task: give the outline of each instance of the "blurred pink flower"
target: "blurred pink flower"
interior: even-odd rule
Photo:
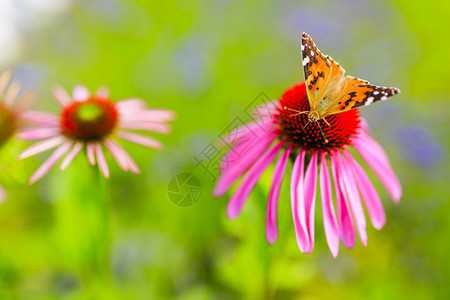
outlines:
[[[30,178],[29,183],[34,183],[42,177],[66,154],[59,168],[62,172],[85,147],[88,161],[93,166],[97,163],[105,179],[109,177],[109,168],[106,161],[104,149],[109,151],[122,170],[139,174],[139,168],[124,148],[117,143],[115,139],[122,139],[151,148],[161,149],[162,145],[159,141],[143,135],[131,132],[128,130],[139,130],[157,133],[166,134],[170,132],[171,128],[166,122],[175,119],[175,113],[171,111],[162,109],[148,109],[144,101],[139,99],[127,99],[113,103],[109,97],[109,92],[107,88],[99,88],[95,94],[91,94],[85,86],[76,86],[71,97],[61,86],[54,88],[53,95],[62,107],[61,113],[57,116],[45,112],[27,111],[25,118],[35,125],[22,131],[19,135],[24,140],[42,140],[24,150],[19,156],[20,160],[58,147]]]
[[[11,72],[7,69],[0,77],[0,147],[4,146],[20,129],[24,125],[23,114],[24,110],[28,108],[32,103],[34,99],[34,94],[29,92],[20,97],[18,96],[20,87],[19,83],[15,82],[11,82]],[[6,193],[3,187],[0,185],[0,202],[4,201]],[[19,101],[16,104],[16,102],[19,97]]]
[[[222,196],[242,176],[244,177],[229,201],[227,208],[227,216],[232,219],[239,215],[246,200],[264,171],[275,159],[278,153],[282,153],[273,171],[272,183],[268,198],[266,220],[266,237],[269,243],[274,243],[278,237],[277,218],[278,200],[282,182],[290,157],[294,160],[291,177],[290,190],[292,214],[298,245],[302,253],[312,253],[314,246],[314,227],[316,192],[319,178],[322,213],[326,238],[333,257],[337,257],[340,239],[347,248],[353,248],[355,241],[355,226],[363,245],[367,246],[366,221],[361,199],[366,207],[370,219],[375,229],[381,229],[386,222],[384,210],[378,194],[364,169],[353,157],[348,148],[350,146],[356,150],[379,178],[393,200],[398,203],[402,193],[400,183],[391,168],[386,154],[382,148],[369,134],[366,122],[360,117],[357,109],[326,117],[330,127],[322,120],[316,123],[312,123],[305,127],[308,121],[307,117],[304,113],[293,117],[286,107],[301,111],[309,110],[305,86],[304,82],[287,91],[273,109],[271,117],[258,120],[234,131],[239,132],[234,138],[241,141],[250,140],[256,135],[258,139],[249,146],[244,143],[234,144],[224,159],[228,164],[222,163],[222,173],[213,192],[216,197]],[[331,168],[335,194],[335,203],[333,203],[329,164]],[[320,122],[324,136],[317,125]],[[323,139],[325,135],[329,142]],[[337,215],[334,208],[336,204]]]

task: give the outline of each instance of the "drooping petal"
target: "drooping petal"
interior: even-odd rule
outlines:
[[[122,121],[122,119],[119,126],[121,129],[142,130],[158,133],[165,134],[167,134],[171,132],[171,128],[168,124],[156,122],[142,121]]]
[[[126,170],[130,169],[133,173],[137,174],[141,173],[137,165],[124,148],[119,145],[118,143],[113,140],[107,138],[104,142],[105,146],[111,151],[112,155],[116,158],[115,154],[116,156],[117,154],[117,159],[119,159],[122,163],[126,164]]]
[[[266,214],[266,235],[267,241],[271,244],[275,242],[278,236],[277,217],[277,212],[279,195],[282,182],[286,168],[289,156],[293,147],[289,146],[279,159],[276,164],[273,174],[271,187],[268,199]]]
[[[4,203],[6,198],[6,192],[4,188],[2,188],[4,187],[0,185],[0,204]]]
[[[128,98],[130,99],[126,99],[116,102],[115,104],[117,109],[122,113],[128,111],[139,111],[143,109],[146,109],[146,102],[141,99],[133,98]]]
[[[35,101],[36,96],[35,92],[29,91],[24,94],[23,94],[18,102],[14,107],[14,110],[21,113],[26,110],[27,110],[32,106]]]
[[[126,172],[129,170],[128,165],[126,159],[122,156],[120,151],[118,151],[116,147],[111,143],[111,140],[107,139],[105,139],[103,143],[107,149],[108,149],[119,166],[120,168]]]
[[[17,134],[18,137],[25,140],[40,140],[49,138],[60,134],[60,130],[56,127],[48,128],[43,127],[45,128],[37,128],[26,130],[23,131]]]
[[[241,211],[244,203],[253,189],[257,182],[260,177],[265,170],[271,163],[283,145],[283,140],[270,149],[259,158],[256,162],[250,169],[233,195],[229,202],[227,206],[227,214],[230,219],[233,219],[237,217]]]
[[[314,246],[314,236],[315,204],[317,184],[318,167],[317,162],[317,152],[313,151],[310,161],[305,174],[304,185],[303,190],[304,194],[305,208],[306,223],[309,240],[309,249],[306,253],[312,253]]]
[[[86,146],[86,153],[89,163],[93,166],[94,166],[96,162],[95,159],[95,143],[93,142],[88,142]]]
[[[7,70],[3,72],[0,77],[0,98],[2,98],[2,96],[11,79],[12,75],[10,70]]]
[[[64,159],[60,167],[60,171],[64,171],[73,160],[79,153],[81,150],[83,146],[83,144],[81,141],[77,141],[74,145],[70,151]]]
[[[81,85],[78,85],[74,87],[72,94],[73,100],[78,101],[84,101],[88,100],[91,95],[91,94],[87,88],[85,86]]]
[[[128,121],[143,121],[162,122],[173,121],[176,117],[175,112],[169,110],[159,109],[151,109],[133,110],[129,110],[123,109],[119,111],[121,114],[121,119]]]
[[[54,97],[61,106],[64,107],[70,105],[73,101],[72,99],[64,88],[60,86],[56,86],[52,89],[52,93]]]
[[[263,137],[268,133],[266,132],[271,132],[274,122],[273,120],[268,120],[262,123],[260,119],[258,123],[256,121],[234,128],[227,128],[221,135],[221,142],[225,145],[233,145],[234,148],[238,145],[246,144],[241,142],[243,140],[245,141]]]
[[[227,153],[224,159],[229,159],[230,155],[236,155],[235,160],[231,162],[229,167],[227,168],[222,167],[222,173],[218,180],[215,188],[213,192],[214,196],[217,197],[222,196],[241,175],[254,163],[276,138],[276,136],[272,134],[259,142],[254,144],[254,146],[249,148],[248,151],[245,151],[239,155]]]
[[[223,175],[233,168],[236,164],[237,165],[241,164],[241,159],[247,155],[247,153],[253,152],[255,147],[259,148],[269,142],[270,143],[275,139],[275,135],[273,130],[269,130],[262,132],[258,135],[250,134],[250,132],[237,134],[235,139],[232,144],[228,144],[228,146],[231,146],[226,154],[220,162],[220,167],[222,175]],[[268,143],[265,147],[268,147]]]
[[[21,85],[17,82],[12,82],[8,89],[7,89],[6,93],[4,97],[4,102],[5,106],[10,107],[12,107],[15,100],[19,92],[20,86]]]
[[[97,142],[93,145],[95,145],[95,151],[96,157],[100,170],[105,178],[109,178],[109,170],[105,156],[102,148],[100,143]]]
[[[130,132],[120,131],[116,133],[118,137],[131,142],[145,146],[151,148],[160,149],[163,147],[162,143],[152,138],[142,135]]]
[[[307,228],[306,223],[306,213],[304,197],[303,186],[303,181],[304,163],[306,151],[302,149],[296,159],[294,163],[292,175],[291,180],[290,190],[291,196],[291,207],[293,216],[294,226],[296,234],[296,237],[299,248],[302,253],[306,253],[309,249],[309,241]]]
[[[351,215],[349,206],[345,192],[345,190],[341,189],[342,183],[338,162],[336,161],[335,152],[330,154],[331,167],[336,197],[336,202],[340,232],[340,236],[343,243],[347,248],[353,248],[355,241],[355,232],[353,222]]]
[[[398,179],[395,174],[392,170],[389,164],[386,164],[384,160],[379,157],[378,155],[374,155],[372,151],[367,144],[358,140],[354,140],[353,145],[358,152],[374,172],[380,180],[384,186],[395,203],[399,203],[402,193],[401,186]]]
[[[374,140],[371,136],[366,133],[362,132],[357,136],[353,138],[353,140],[357,139],[360,143],[362,143],[366,144],[366,148],[372,153],[372,155],[376,156],[386,164],[390,164],[388,157],[386,153],[379,143]]]
[[[56,147],[64,143],[65,139],[65,138],[61,136],[57,136],[57,137],[50,138],[37,143],[29,147],[19,154],[19,159],[23,159],[28,157],[33,156],[51,149]]]
[[[22,119],[34,124],[35,125],[58,127],[59,125],[59,118],[56,116],[48,113],[35,111],[26,111],[21,114]]]
[[[105,99],[108,99],[110,94],[109,88],[105,86],[102,86],[98,88],[95,94],[97,97]]]
[[[365,217],[359,194],[357,188],[353,173],[352,173],[348,163],[342,155],[338,150],[335,154],[337,159],[340,170],[339,174],[341,174],[342,183],[341,189],[346,191],[347,198],[349,202],[355,224],[361,240],[363,245],[365,246],[367,245],[367,241],[366,224]]]
[[[56,149],[51,155],[38,169],[30,178],[29,182],[30,186],[32,184],[44,176],[56,163],[70,148],[73,142],[71,141],[67,141]]]
[[[331,182],[327,164],[325,152],[321,152],[320,182],[322,212],[324,224],[324,229],[328,245],[333,256],[333,257],[337,257],[339,249],[339,229],[333,204],[331,189]]]
[[[385,225],[386,219],[385,213],[379,196],[375,188],[364,170],[356,160],[352,156],[349,151],[345,150],[344,154],[351,165],[354,175],[356,181],[363,200],[368,212],[369,216],[374,227],[379,230]]]

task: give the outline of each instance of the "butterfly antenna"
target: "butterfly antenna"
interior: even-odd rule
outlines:
[[[327,143],[330,141],[325,137],[325,135],[321,127],[320,122],[317,122],[319,128],[326,144]]]
[[[283,109],[293,111],[297,113],[290,115],[290,117],[291,117],[302,114],[307,113],[309,113],[309,111],[304,111],[302,112],[298,110],[290,108],[286,106],[284,106]]]
[[[310,121],[308,121],[306,125],[302,128],[302,131],[304,131],[306,127],[310,124]]]

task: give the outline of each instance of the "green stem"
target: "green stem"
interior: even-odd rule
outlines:
[[[84,291],[89,294],[97,294],[102,286],[110,282],[109,257],[111,237],[109,215],[109,205],[106,182],[96,167],[89,166],[85,160],[80,157],[69,168],[57,181],[61,192],[55,204],[56,223],[55,230],[58,248],[65,261],[69,263],[68,267],[76,271],[80,276]]]

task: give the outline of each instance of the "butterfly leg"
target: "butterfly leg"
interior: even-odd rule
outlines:
[[[302,131],[304,131],[306,127],[310,124],[310,121],[308,121],[304,127],[303,126]]]
[[[317,122],[319,128],[326,144],[327,143],[330,141],[325,137],[325,135],[321,127],[320,122]]]

